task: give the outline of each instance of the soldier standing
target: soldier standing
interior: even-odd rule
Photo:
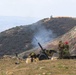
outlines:
[[[15,64],[19,64],[19,60],[18,53],[15,53],[16,57],[17,60],[16,60]]]
[[[63,57],[63,56],[64,44],[62,41],[59,41],[58,47],[59,51],[59,58],[62,59]]]
[[[63,52],[64,58],[69,58],[70,56],[69,49],[69,45],[67,41],[64,43],[64,48]]]

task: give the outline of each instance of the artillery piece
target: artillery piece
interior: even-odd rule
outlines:
[[[39,46],[41,49],[40,53],[36,55],[34,52],[33,55],[30,57],[36,58],[36,57],[40,59],[38,60],[42,60],[49,59],[49,55],[51,58],[55,52],[56,53],[58,52],[54,50],[47,50],[43,48],[36,38],[37,37],[34,37],[36,41],[37,41]],[[30,55],[31,55],[31,54],[30,53]]]
[[[42,60],[49,59],[49,55],[51,58],[53,54],[58,52],[54,50],[47,50],[43,48],[39,42],[38,43],[38,44],[41,49],[40,53],[36,56],[40,59],[38,60]]]

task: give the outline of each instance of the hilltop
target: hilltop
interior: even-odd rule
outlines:
[[[44,42],[42,43],[45,43],[49,41],[52,41],[59,36],[63,35],[64,34],[74,27],[75,25],[76,27],[76,20],[75,18],[67,17],[54,17],[50,18],[46,18],[39,21],[30,25],[20,26],[15,27],[0,33],[0,56],[6,55],[6,54],[10,55],[14,55],[16,53],[21,53],[27,50],[29,50],[35,47],[36,46],[32,43],[36,43],[33,41],[35,36],[37,37],[40,36],[38,39],[42,38],[41,40],[43,39]],[[50,37],[49,38],[45,40],[46,37]],[[39,42],[41,42],[40,40]]]
[[[31,24],[39,20],[38,18],[32,17],[25,17],[13,16],[0,16],[0,32],[5,31],[3,30],[8,29],[14,27],[18,25],[18,26],[22,25],[26,25]]]

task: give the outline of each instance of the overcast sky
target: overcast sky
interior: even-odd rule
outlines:
[[[75,17],[76,15],[76,0],[0,0],[0,16],[20,16],[27,17],[25,16],[29,17],[27,16],[33,17],[37,17],[41,18],[48,17],[52,15],[57,16],[71,16]]]
[[[54,16],[63,16],[76,17],[76,0],[0,0],[0,16],[14,16],[29,17],[35,17],[40,19],[50,17],[51,15]]]

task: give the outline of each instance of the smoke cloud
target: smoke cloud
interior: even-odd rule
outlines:
[[[46,43],[53,40],[56,36],[52,31],[53,30],[47,29],[43,26],[41,24],[38,28],[37,26],[37,31],[34,35],[32,42],[33,46],[36,47],[38,46],[38,42],[40,42],[42,44]]]

